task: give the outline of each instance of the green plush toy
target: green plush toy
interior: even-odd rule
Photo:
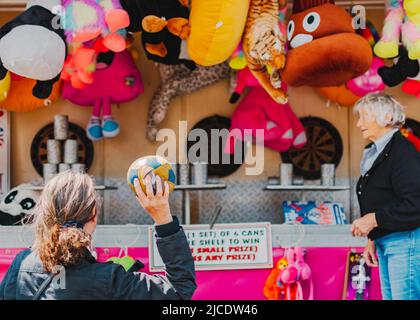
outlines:
[[[121,265],[127,272],[135,272],[143,268],[144,266],[140,261],[136,260],[131,257],[127,256],[125,256],[120,258],[116,257],[108,258],[107,262],[110,262]]]

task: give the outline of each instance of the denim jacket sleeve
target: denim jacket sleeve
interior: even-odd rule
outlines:
[[[5,276],[0,284],[0,300],[8,300],[15,299],[16,295],[17,281],[17,277],[22,260],[29,254],[30,250],[24,250],[16,256],[9,268]]]
[[[196,288],[194,262],[184,231],[182,229],[172,235],[161,238],[157,238],[157,245],[159,253],[166,267],[166,275],[150,275],[143,273],[131,273],[127,272],[120,266],[115,266],[112,271],[111,278],[111,293],[112,299],[120,300],[124,299],[159,300],[186,300],[191,299]]]

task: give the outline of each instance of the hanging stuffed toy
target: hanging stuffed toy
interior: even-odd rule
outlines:
[[[245,98],[237,107],[232,118],[229,138],[225,146],[225,152],[233,155],[236,140],[242,141],[251,138],[258,144],[262,144],[265,146],[280,152],[286,151],[293,146],[297,148],[303,147],[306,143],[306,136],[305,129],[288,104],[279,104],[271,98],[262,86],[257,86],[252,88]],[[256,130],[262,130],[264,135],[259,135],[260,131]],[[248,134],[253,136],[244,136]]]
[[[63,10],[62,19],[69,48],[69,54],[67,58],[61,78],[66,81],[70,80],[74,88],[80,89],[93,82],[93,73],[96,68],[96,60],[99,54],[109,51],[116,52],[122,52],[126,47],[126,39],[127,33],[125,28],[129,26],[129,17],[126,11],[122,9],[119,0],[63,0]]]
[[[29,216],[36,205],[39,198],[39,192],[33,191],[29,189],[30,185],[24,184],[13,189],[8,193],[1,199],[0,206],[0,225],[4,226],[8,226],[19,225],[23,223],[25,218]]]
[[[285,269],[288,265],[288,263],[286,257],[281,257],[277,262],[275,266],[268,277],[265,283],[263,291],[264,296],[269,300],[279,300],[281,296],[285,296],[285,288],[282,284],[277,282],[278,277],[281,271]]]
[[[409,78],[415,78],[419,73],[420,69],[419,60],[411,60],[408,56],[408,52],[404,46],[400,46],[399,51],[399,57],[394,61],[394,65],[388,67],[384,66],[378,69],[378,72],[384,82],[387,86],[394,87],[404,82]]]
[[[159,70],[161,78],[161,84],[155,93],[149,107],[147,125],[147,136],[150,141],[156,141],[156,137],[159,125],[164,119],[167,113],[171,100],[177,96],[182,95],[190,94],[223,79],[230,77],[230,68],[226,62],[221,64],[210,67],[197,66],[194,70],[191,70],[184,65],[169,65],[159,64]]]
[[[349,80],[346,84],[339,86],[317,88],[317,91],[324,97],[328,99],[327,106],[330,106],[332,102],[340,106],[353,106],[359,98],[364,96],[369,93],[374,92],[379,92],[385,89],[385,85],[378,73],[378,69],[384,66],[383,60],[377,57],[373,57],[372,63],[369,69],[363,74],[353,79]],[[379,40],[379,36],[377,31],[373,24],[369,21],[366,21],[366,28],[357,30],[358,35],[359,34],[367,40],[372,49]]]
[[[230,99],[230,103],[233,104],[237,102],[240,98],[241,95],[246,87],[251,87],[260,86],[259,82],[252,73],[249,69],[248,67],[244,68],[244,69],[237,72],[235,87],[233,88],[233,92]]]
[[[190,69],[194,68],[195,64],[189,59],[185,41],[188,37],[190,33],[189,18],[189,10],[188,1],[180,0],[121,0],[122,7],[128,12],[130,19],[130,24],[127,31],[134,32],[141,32],[142,43],[148,59],[161,63],[173,65],[174,64],[185,63]]]
[[[114,53],[110,51],[99,55],[98,60],[97,69],[94,74],[94,80],[92,84],[81,90],[74,89],[69,81],[64,84],[63,94],[63,98],[68,100],[78,105],[87,106],[93,106],[92,116],[87,127],[87,135],[91,140],[96,141],[104,138],[112,138],[118,135],[120,130],[119,124],[112,118],[111,104],[115,103],[119,104],[133,100],[144,91],[140,73],[137,68],[131,56],[130,52],[126,50],[120,53]]]
[[[104,39],[99,36],[96,40],[88,44],[81,44],[81,43],[69,45],[69,53],[65,62],[63,70],[61,74],[61,79],[65,81],[71,81],[72,86],[76,89],[82,89],[88,85],[92,84],[94,80],[93,75],[96,69],[96,65],[99,54],[108,52],[109,50],[103,43]]]
[[[125,41],[125,30],[129,25],[130,21],[127,12],[121,8],[120,0],[63,0],[62,2],[64,9],[64,28],[68,44],[77,43],[85,43],[94,40],[100,36],[102,37],[105,47],[114,52],[121,52],[126,48]]]
[[[420,2],[417,0],[404,0],[404,7],[408,20],[410,24],[407,28],[407,39],[406,41],[410,59],[415,60],[420,58]]]
[[[55,24],[57,17],[52,11],[54,7],[60,5],[60,0],[50,1],[29,1],[26,10],[14,19],[2,26],[0,30],[0,80],[5,79],[8,70],[20,76],[36,80],[36,82],[32,91],[34,96],[40,99],[45,99],[49,97],[53,88],[54,83],[59,80],[66,56],[66,46],[64,32],[61,28],[57,28]]]
[[[293,4],[293,12],[287,28],[289,47],[286,65],[281,72],[282,79],[290,86],[301,86],[306,85],[316,87],[322,87],[339,86],[367,71],[371,65],[373,56],[369,42],[360,35],[356,34],[352,26],[352,17],[343,9],[335,5],[333,0],[295,0]]]
[[[404,47],[400,47],[400,55],[398,59],[394,59],[394,65],[388,67],[386,66],[379,68],[378,72],[385,84],[391,87],[394,87],[402,83],[402,88],[403,92],[416,96],[418,98],[420,98],[420,60],[413,60],[409,59],[406,49]]]
[[[198,1],[192,1],[190,18],[191,34],[188,40],[188,52],[191,59],[200,65],[207,66],[215,65],[223,62],[231,56],[241,39],[245,27],[249,6],[249,0],[202,0]]]
[[[408,78],[403,84],[402,87],[402,91],[408,94],[413,95],[418,98],[420,98],[420,71],[417,76]],[[418,61],[420,65],[420,58]]]
[[[347,82],[346,87],[351,91],[359,97],[362,97],[368,94],[368,93],[379,92],[383,91],[385,88],[385,84],[380,76],[378,72],[379,68],[384,66],[383,60],[377,57],[373,57],[372,64],[368,71],[367,71],[362,75],[355,78]]]
[[[309,292],[307,300],[313,300],[313,289],[312,272],[308,264],[305,262],[304,257],[305,253],[301,247],[294,248],[287,248],[285,255],[287,258],[287,266],[281,270],[277,279],[278,284],[284,285],[286,287],[285,300],[304,300],[304,297],[302,285],[304,281],[309,282]]]
[[[342,85],[340,86],[326,87],[316,88],[316,91],[323,97],[327,99],[327,107],[331,107],[331,104],[335,104],[339,106],[352,106],[361,98],[348,89],[346,85]]]
[[[2,102],[7,98],[11,85],[11,77],[10,72],[7,72],[6,77],[5,75],[4,79],[0,80],[0,102]]]
[[[409,59],[414,60],[420,59],[420,5],[418,0],[386,0],[386,17],[384,23],[382,39],[375,45],[374,51],[377,56],[383,58],[394,58],[399,55],[400,39],[408,52]]]
[[[286,60],[285,42],[286,40],[285,36],[281,31],[279,24],[279,9],[286,5],[288,1],[268,0],[251,0],[249,12],[242,42],[244,53],[250,69],[261,85],[277,103],[287,103],[287,95],[281,88],[281,84],[280,77],[278,72],[284,67]],[[272,74],[270,75],[268,69],[272,68]]]
[[[4,101],[0,102],[0,108],[13,112],[28,112],[44,108],[49,106],[60,97],[62,89],[62,81],[59,81],[54,84],[51,92],[49,96],[44,99],[40,99],[34,96],[32,92],[32,88],[36,85],[36,81],[32,79],[25,78],[11,73],[11,83],[7,98]]]

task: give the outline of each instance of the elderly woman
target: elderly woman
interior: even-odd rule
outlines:
[[[364,138],[372,142],[365,148],[361,165],[361,176],[357,185],[357,193],[362,217],[354,221],[352,227],[353,236],[368,236],[368,241],[364,254],[367,265],[374,267],[379,265],[383,300],[420,300],[420,155],[409,141],[399,131],[405,120],[404,110],[400,103],[390,96],[383,94],[369,94],[356,103],[354,111],[360,117],[356,125],[362,132]]]

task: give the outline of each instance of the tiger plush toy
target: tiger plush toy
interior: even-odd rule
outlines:
[[[287,5],[287,0],[251,0],[250,7],[246,24],[242,43],[245,57],[248,63],[248,67],[264,89],[265,89],[276,102],[283,104],[288,100],[287,95],[281,88],[281,82],[278,70],[284,68],[286,60],[285,44],[286,40],[285,35],[281,32],[279,24],[279,10]],[[273,70],[270,76],[269,69]]]

